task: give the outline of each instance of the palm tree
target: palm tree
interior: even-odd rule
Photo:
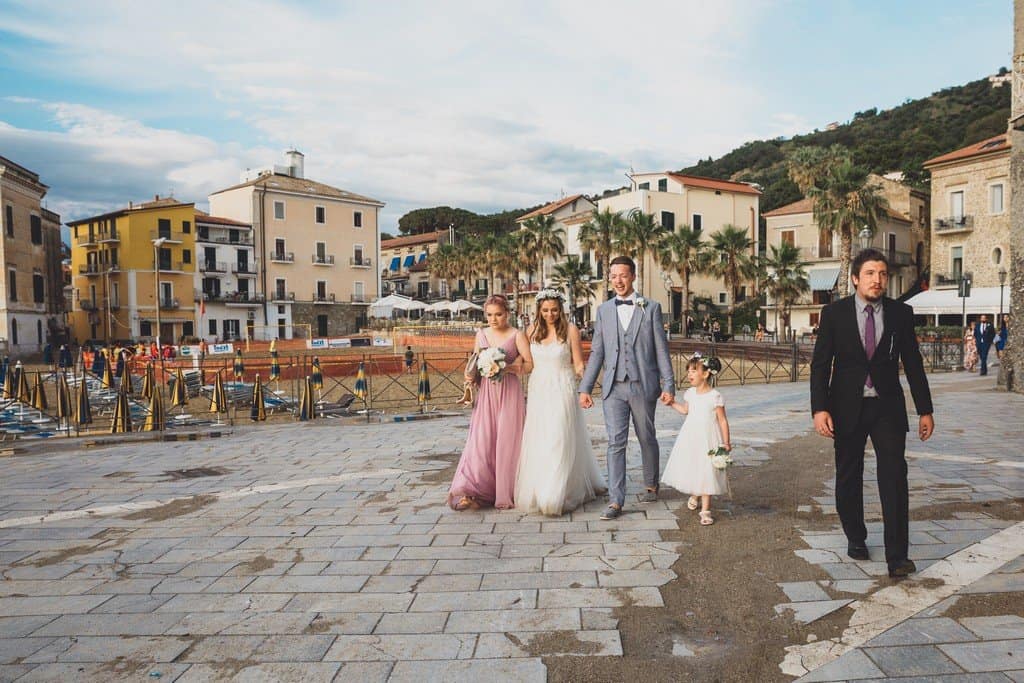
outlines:
[[[725,224],[720,231],[712,234],[710,248],[713,255],[707,267],[707,271],[723,279],[731,297],[727,311],[728,323],[728,334],[733,334],[733,315],[737,306],[740,283],[753,277],[756,272],[756,265],[750,254],[752,242],[746,230],[730,224]]]
[[[623,219],[621,215],[606,208],[605,210],[594,214],[591,220],[581,226],[578,237],[581,248],[595,251],[595,257],[601,265],[601,273],[607,278],[612,253],[617,236],[622,230]],[[601,287],[602,300],[607,298],[609,289],[606,284]]]
[[[647,252],[657,252],[661,240],[669,233],[657,220],[653,214],[634,209],[622,226],[618,236],[618,246],[636,259],[638,271],[637,291],[643,293],[645,280],[645,265]]]
[[[784,339],[790,339],[790,314],[792,306],[806,293],[810,290],[808,275],[802,265],[799,247],[784,242],[778,247],[771,245],[771,253],[763,259],[763,265],[769,271],[763,282],[766,292],[774,302],[779,320],[784,326]]]
[[[877,228],[878,218],[888,207],[888,202],[881,193],[881,186],[871,183],[867,170],[854,164],[850,157],[846,156],[828,166],[807,193],[812,202],[814,218],[820,230],[830,237],[835,234],[840,235],[840,263],[839,284],[840,296],[846,296],[849,292],[853,237],[864,227],[873,235]]]
[[[533,260],[527,250],[526,245],[529,239],[529,234],[525,231],[521,230],[508,234],[507,249],[503,252],[504,260],[504,269],[511,277],[514,297],[514,306],[517,313],[522,311],[521,301],[520,272],[527,271],[532,268]]]
[[[797,186],[801,193],[806,195],[809,191],[825,173],[829,167],[848,156],[847,150],[839,145],[833,145],[827,149],[819,147],[807,146],[796,148],[789,156],[787,160],[787,167],[790,178]]]
[[[589,304],[594,295],[591,284],[594,276],[590,263],[581,259],[579,255],[568,255],[565,261],[554,266],[553,284],[567,292],[570,305],[570,319],[575,323],[576,300],[583,294]]]
[[[680,331],[685,334],[687,328],[685,323],[686,317],[690,312],[690,283],[691,275],[700,271],[706,264],[706,244],[701,238],[700,234],[693,231],[690,226],[685,224],[680,226],[676,232],[667,234],[660,244],[656,256],[659,263],[664,269],[676,272],[681,279],[682,301],[680,316]]]
[[[564,229],[556,226],[556,222],[553,214],[535,216],[523,222],[523,229],[526,233],[524,245],[528,254],[538,261],[538,271],[541,287],[545,284],[544,262],[547,257],[560,258],[564,252]]]
[[[454,245],[450,244],[443,244],[428,258],[428,267],[431,274],[445,282],[446,291],[452,291],[450,281],[457,278],[461,270],[458,248]]]

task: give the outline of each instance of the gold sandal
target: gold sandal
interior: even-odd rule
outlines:
[[[469,496],[463,496],[454,507],[455,511],[480,510],[480,504],[473,498]]]

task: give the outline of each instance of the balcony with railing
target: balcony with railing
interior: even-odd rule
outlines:
[[[257,273],[255,263],[236,263],[232,264],[231,271],[232,273],[240,275],[251,275],[255,276]]]
[[[961,215],[957,216],[938,218],[934,219],[934,232],[938,234],[942,234],[962,232],[968,232],[973,230],[973,216],[969,215]]]
[[[94,263],[80,264],[79,269],[79,274],[90,276],[94,276],[111,273],[116,273],[120,271],[119,263],[115,263],[110,264]]]
[[[372,267],[372,260],[368,257],[354,257],[354,256],[349,259],[351,266],[355,267],[364,268],[368,268]]]
[[[276,290],[271,296],[271,301],[295,301],[295,292],[286,292],[282,290]]]
[[[176,298],[161,297],[159,303],[160,309],[169,309],[174,310],[180,308],[180,301]]]
[[[186,235],[180,231],[166,230],[157,230],[153,231],[150,231],[150,241],[163,238],[166,243],[182,243],[185,239]]]
[[[312,261],[313,265],[330,266],[335,266],[335,256],[332,254],[312,254]]]
[[[202,260],[199,264],[199,272],[204,273],[227,273],[227,266],[226,262]]]
[[[184,263],[181,261],[161,261],[158,265],[158,270],[161,272],[171,273],[172,272],[184,272]]]
[[[369,303],[371,297],[364,293],[352,293],[350,296],[350,303]]]
[[[115,229],[107,231],[102,231],[97,234],[98,240],[101,243],[120,243],[119,232]]]
[[[205,301],[208,303],[221,303],[229,305],[255,305],[265,301],[265,295],[249,292],[232,292],[210,291],[194,290],[194,302]]]
[[[935,273],[934,276],[935,288],[947,288],[958,287],[962,277],[962,273],[954,272],[952,273]]]
[[[269,256],[270,261],[277,263],[294,263],[294,252],[271,252]]]
[[[890,266],[900,267],[912,265],[914,262],[913,255],[909,252],[893,250],[883,250]]]
[[[76,239],[76,244],[81,247],[89,247],[98,245],[98,233],[94,232],[90,232],[86,234],[80,235]]]
[[[196,242],[230,245],[247,246],[253,246],[253,238],[246,230],[244,234],[239,234],[232,236],[230,232],[226,232],[219,230],[199,228],[196,234]]]
[[[335,303],[335,293],[318,292],[314,292],[312,296],[312,302],[318,304],[324,304]]]
[[[97,311],[99,307],[97,301],[89,299],[83,299],[79,301],[79,308],[84,311]]]

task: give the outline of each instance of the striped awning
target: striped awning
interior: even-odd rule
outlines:
[[[838,267],[809,271],[809,282],[811,290],[820,291],[831,291],[835,286],[840,270]]]
[[[401,258],[400,256],[396,256],[392,258],[390,263],[389,270],[394,271],[398,271],[400,266]]]

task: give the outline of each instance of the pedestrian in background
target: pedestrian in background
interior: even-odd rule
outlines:
[[[995,331],[992,325],[988,321],[988,315],[982,314],[978,323],[975,327],[974,335],[980,361],[980,370],[979,375],[984,376],[988,374],[987,360],[990,349],[995,337]]]

